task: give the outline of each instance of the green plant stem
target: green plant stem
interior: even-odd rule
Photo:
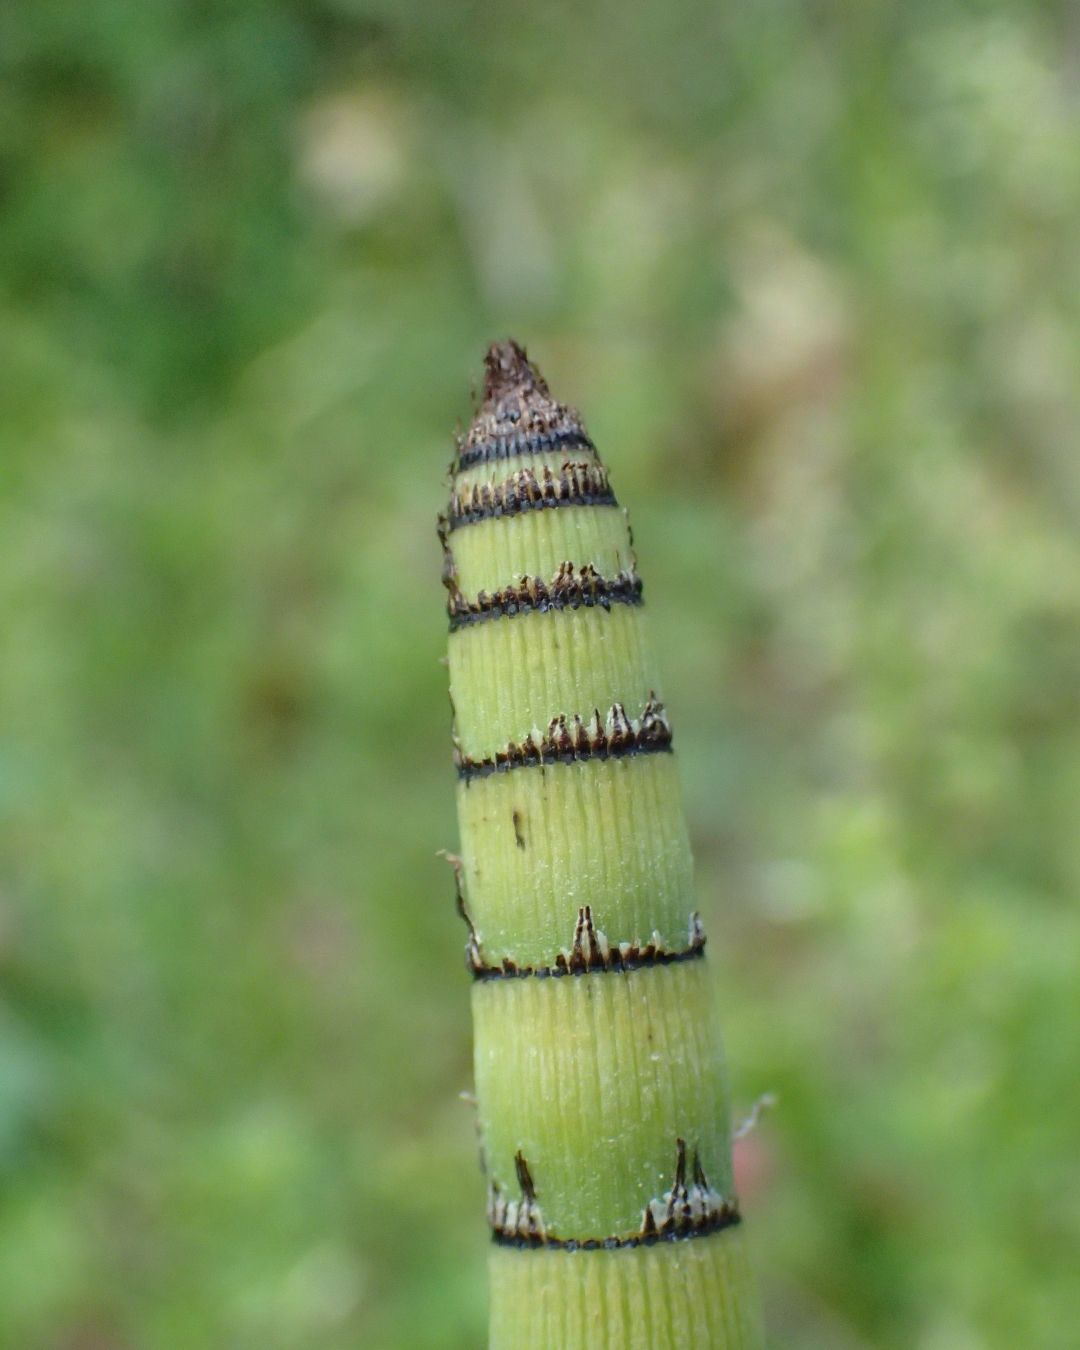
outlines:
[[[489,350],[484,402],[458,451],[450,506],[441,523],[451,615],[449,657],[461,839],[460,900],[470,931],[477,1096],[493,1237],[491,1345],[499,1350],[758,1346],[761,1342],[733,1190],[726,1085],[668,721],[663,709],[627,521],[577,413],[556,402],[522,351],[511,342]]]

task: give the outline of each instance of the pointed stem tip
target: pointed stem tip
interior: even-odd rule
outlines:
[[[553,399],[547,383],[518,342],[509,339],[491,344],[486,353],[483,398],[464,437],[459,439],[456,472],[480,463],[516,459],[521,456],[564,449],[595,453],[580,416],[574,409]]]
[[[529,360],[523,347],[511,338],[505,341],[492,343],[485,356],[485,372],[484,399],[489,402],[498,400],[515,393],[522,395],[533,391],[544,396],[549,394],[548,387],[540,373]]]

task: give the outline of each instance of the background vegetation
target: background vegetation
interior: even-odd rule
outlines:
[[[1078,1153],[1080,792],[1080,161],[1077,9],[1057,3],[684,4],[378,0],[11,0],[0,8],[0,863],[0,1345],[6,1350],[338,1350],[477,1346],[483,1338],[485,1237],[468,1106],[470,1015],[449,877],[435,850],[455,842],[434,512],[485,341],[512,331],[586,415],[634,520],[676,728],[739,1110],[770,1089],[781,1104],[739,1151],[741,1180],[775,1344],[811,1350],[1074,1347],[1080,1318]]]

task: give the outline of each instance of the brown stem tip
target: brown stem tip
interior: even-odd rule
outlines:
[[[533,391],[545,397],[549,396],[548,386],[536,368],[529,360],[523,347],[511,338],[505,341],[491,344],[485,356],[485,373],[484,398],[486,402],[493,402],[509,395],[524,396]]]
[[[559,403],[553,398],[545,380],[519,343],[509,339],[491,345],[486,353],[483,400],[465,437],[461,440],[455,469],[459,472],[479,464],[545,453],[576,450],[594,451],[580,416],[573,408]]]

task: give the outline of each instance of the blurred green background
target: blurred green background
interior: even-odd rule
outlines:
[[[469,992],[443,848],[456,841],[435,511],[486,341],[512,333],[526,343],[561,396],[582,406],[632,517],[674,714],[738,1115],[767,1090],[780,1104],[738,1149],[742,1190],[774,1344],[812,1350],[1076,1347],[1080,1333],[1080,827],[1080,13],[1058,3],[897,4],[423,3],[418,0],[9,0],[0,9],[0,1338],[4,1350],[337,1350],[479,1346],[483,1340],[485,1230],[469,1108]]]

